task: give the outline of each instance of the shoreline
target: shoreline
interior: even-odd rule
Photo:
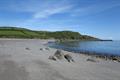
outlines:
[[[100,59],[106,60],[107,62],[107,60],[112,61],[120,62],[120,56],[116,55],[111,55],[107,54],[109,55],[105,54],[102,54],[98,53],[100,54],[94,53],[93,54],[89,52],[78,52],[80,53],[77,52],[69,51],[61,49],[59,50],[61,50],[69,52],[73,54],[81,54],[87,56],[94,57]],[[54,49],[56,49],[55,47]]]
[[[85,52],[78,52],[68,51],[63,49],[59,49],[64,51],[71,52],[73,54],[81,54],[87,56],[93,57],[105,60],[113,61],[120,62],[120,56],[118,55],[106,54],[102,54],[98,53],[100,54],[96,53],[92,53],[87,51]],[[53,49],[57,49],[59,48],[55,48]]]
[[[73,53],[74,54],[82,54],[88,56],[99,58],[105,60],[115,61],[120,62],[120,56],[118,55],[107,54],[103,54],[99,53],[86,51],[82,52],[83,51],[79,52],[75,52],[62,49],[60,50],[62,50]],[[53,42],[51,43],[58,41],[54,39],[28,39],[14,38],[0,38],[0,40],[6,40],[4,41],[11,40],[19,40],[17,41],[22,40],[26,40],[24,41],[28,40],[32,41],[30,40],[39,40],[37,41],[41,40],[39,41],[44,41],[44,44],[42,45],[47,45],[49,47],[47,44]],[[76,41],[75,39],[74,41]],[[56,49],[55,47],[54,49]],[[72,39],[72,41],[73,41],[73,40]],[[51,48],[51,47],[50,46],[50,48]],[[53,48],[53,47],[52,46],[52,48]]]
[[[74,53],[79,54],[81,54],[94,57],[106,60],[108,60],[120,62],[120,55],[115,54],[117,55],[114,54],[102,53],[93,52],[87,51],[83,51],[77,52],[63,49],[60,50],[62,50]],[[51,47],[51,48],[60,49],[60,48]],[[53,44],[55,42],[54,40]],[[49,45],[47,46],[50,47]],[[47,43],[49,44],[49,42]]]
[[[64,51],[63,49],[63,53],[71,55],[75,62],[68,62],[65,58],[61,60],[57,59],[56,61],[52,60],[49,59],[50,56],[54,55],[57,49],[53,48],[49,48],[49,50],[47,45],[44,45],[50,41],[48,40],[5,40],[0,40],[0,79],[3,80],[119,80],[120,78],[119,73],[120,75],[120,64],[116,62],[101,60],[103,59],[92,59],[91,57],[80,54],[76,54],[72,52]]]

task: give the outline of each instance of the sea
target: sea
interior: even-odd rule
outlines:
[[[60,49],[72,52],[79,53],[87,53],[91,54],[95,53],[93,54],[106,55],[111,55],[120,56],[120,41],[66,41],[62,42],[50,42],[49,41],[48,46],[53,48]]]

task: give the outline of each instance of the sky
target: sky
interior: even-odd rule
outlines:
[[[120,0],[0,0],[0,26],[10,26],[26,28],[35,30],[52,31],[57,31],[68,30],[80,32],[81,34],[94,36],[95,37],[103,39],[107,39],[120,40]]]

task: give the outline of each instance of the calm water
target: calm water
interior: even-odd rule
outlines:
[[[120,41],[72,41],[70,42],[71,41],[67,42],[55,43],[49,43],[49,46],[52,47],[65,50],[73,52],[78,52],[76,53],[83,52],[87,52],[94,53],[92,52],[99,54],[105,54],[116,55],[120,55]]]

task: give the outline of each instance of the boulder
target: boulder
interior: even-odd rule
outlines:
[[[42,51],[45,49],[41,48],[39,49]]]
[[[65,54],[64,57],[68,62],[72,62],[70,61],[74,62],[74,61],[71,55],[69,54]]]
[[[61,50],[57,50],[54,55],[57,59],[63,59],[64,55],[64,52],[63,54]]]
[[[91,57],[86,60],[86,61],[95,62],[99,62],[95,57]]]
[[[31,49],[27,47],[27,48],[24,49],[29,50]]]
[[[60,60],[64,59],[68,61],[69,62],[74,62],[74,61],[71,55],[70,54],[66,54],[62,52],[63,51],[58,49],[54,54],[53,56],[49,56],[49,59],[56,61],[56,60]]]
[[[46,50],[51,50],[48,48],[48,47],[44,49]]]
[[[56,61],[56,60],[55,56],[49,56],[49,59],[52,60]]]

